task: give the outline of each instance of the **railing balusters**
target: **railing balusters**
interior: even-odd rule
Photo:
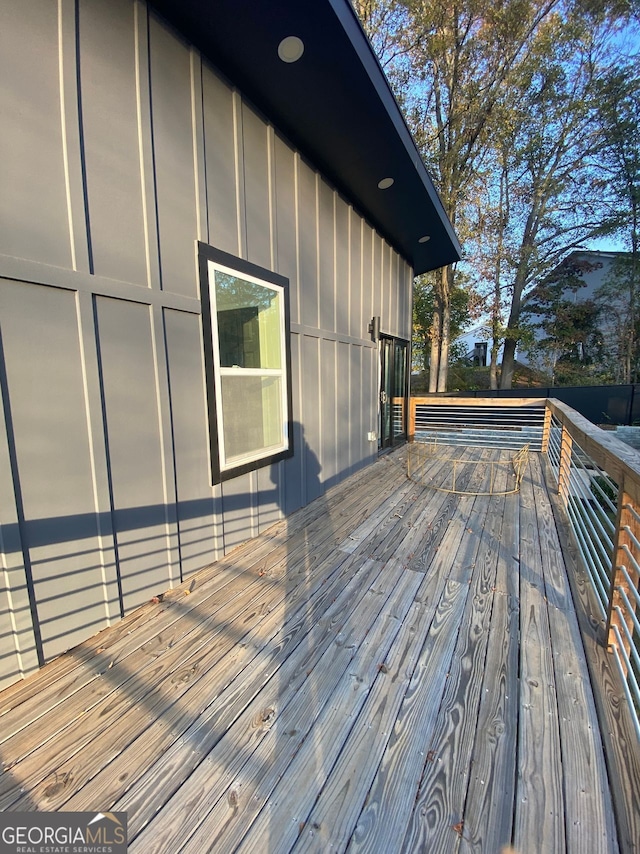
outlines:
[[[638,585],[640,578],[637,543],[640,536],[640,518],[636,512],[628,494],[621,491],[616,526],[616,538],[613,567],[609,597],[609,607],[607,623],[607,636],[609,644],[616,644],[622,635],[625,654],[624,659],[628,661],[630,646],[628,639],[629,633],[633,636],[634,626],[633,614],[635,614]],[[629,632],[625,633],[620,621],[623,620]],[[620,634],[614,633],[614,626],[618,627]]]

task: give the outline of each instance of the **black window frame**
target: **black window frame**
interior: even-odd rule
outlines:
[[[293,407],[291,374],[290,317],[290,304],[289,281],[286,277],[205,243],[198,242],[199,270],[207,402],[209,421],[209,436],[212,482],[217,484],[273,464],[293,456]],[[284,315],[284,366],[285,380],[283,392],[286,403],[286,448],[248,461],[224,467],[221,458],[218,430],[218,388],[216,380],[216,361],[214,357],[214,341],[209,278],[209,261],[237,272],[239,276],[246,275],[282,289],[282,308]]]

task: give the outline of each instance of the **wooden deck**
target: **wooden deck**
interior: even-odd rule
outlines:
[[[419,486],[405,477],[403,448],[332,489],[327,495],[173,591],[55,661],[27,681],[0,694],[1,810],[127,810],[131,852],[334,852],[498,852],[511,845],[520,853],[635,851],[627,826],[617,831],[601,736],[580,633],[540,458],[533,454],[520,494],[472,497]],[[481,490],[482,462],[462,475],[469,489]]]

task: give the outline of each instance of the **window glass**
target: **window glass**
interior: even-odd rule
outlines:
[[[209,404],[213,479],[217,482],[292,454],[287,309],[287,279],[200,243],[205,340],[208,346],[205,350]]]
[[[282,383],[281,377],[271,377],[223,375],[221,381],[225,457],[228,464],[259,452],[273,452],[281,447],[283,440]]]
[[[216,269],[215,274],[215,292],[221,367],[262,368],[280,369],[282,364],[281,317],[281,294],[276,288],[263,286]]]

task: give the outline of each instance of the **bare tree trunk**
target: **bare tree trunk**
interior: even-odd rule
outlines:
[[[429,393],[434,393],[437,391],[439,371],[441,331],[441,309],[438,298],[436,298],[434,312],[432,321],[431,344],[431,353],[429,371]]]
[[[529,218],[520,254],[520,258],[516,272],[514,281],[512,299],[504,345],[500,385],[500,389],[511,389],[515,364],[515,356],[518,339],[522,295],[527,279],[530,257],[533,249],[536,230],[530,224],[535,218],[535,214],[531,212]]]
[[[498,390],[498,372],[497,367],[500,342],[502,321],[501,310],[501,274],[504,246],[504,233],[509,221],[510,215],[508,172],[507,166],[503,163],[500,185],[498,232],[494,277],[495,276],[492,313],[492,341],[490,365],[490,390]],[[508,157],[504,148],[501,153],[503,158]]]
[[[506,338],[504,346],[500,384],[500,389],[511,389],[515,363],[515,359],[516,343],[515,339]]]
[[[439,366],[438,371],[438,377],[437,392],[446,392],[447,388],[448,368],[450,337],[450,302],[448,291],[443,301],[442,318],[442,329]]]
[[[494,338],[494,342],[491,348],[490,361],[490,386],[491,390],[497,390],[498,386],[497,367],[497,361],[499,349]]]
[[[629,373],[630,377],[629,382],[636,383],[638,378],[636,369],[637,361],[636,298],[638,282],[638,206],[635,197],[633,197],[632,206],[632,248],[631,263],[630,286],[630,330],[628,346],[629,346]]]

